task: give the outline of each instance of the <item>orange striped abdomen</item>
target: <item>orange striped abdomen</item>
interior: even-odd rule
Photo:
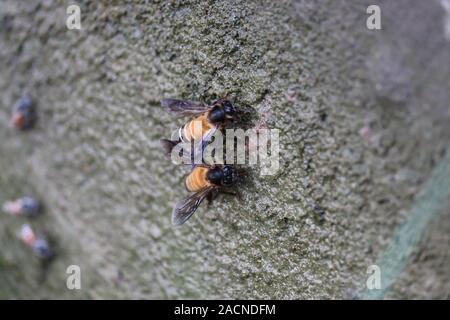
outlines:
[[[206,177],[209,170],[208,168],[202,167],[195,167],[193,171],[190,173],[186,179],[186,187],[188,191],[192,192],[196,192],[211,184],[207,179]]]
[[[210,123],[207,117],[208,113],[206,113],[192,120],[183,126],[180,130],[180,139],[185,142],[189,142],[195,140],[201,140],[206,132],[213,128],[214,125]]]

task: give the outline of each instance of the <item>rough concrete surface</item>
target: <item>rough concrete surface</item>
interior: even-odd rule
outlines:
[[[441,1],[377,1],[382,11],[382,30],[367,30],[366,23],[368,1],[295,0],[289,1],[26,1],[2,0],[0,10],[0,202],[26,194],[33,194],[45,201],[45,214],[30,221],[33,227],[49,234],[58,254],[51,263],[42,263],[16,238],[15,231],[26,219],[0,215],[0,298],[265,298],[288,299],[354,298],[366,282],[366,270],[386,248],[396,227],[404,223],[415,197],[447,149],[450,136],[450,42],[445,35],[447,14]],[[272,128],[280,129],[280,171],[274,176],[260,176],[256,167],[239,186],[243,199],[221,196],[209,210],[204,205],[184,227],[174,228],[170,222],[172,205],[187,194],[183,182],[187,171],[166,161],[158,142],[184,122],[162,112],[159,101],[164,98],[183,98],[208,102],[229,93],[238,108],[254,110]],[[429,226],[415,254],[391,291],[391,298],[450,298],[449,207],[447,203]],[[23,133],[11,128],[8,123],[13,103],[25,92],[36,100],[39,117],[36,128]],[[66,289],[66,268],[73,263],[82,267],[82,290]],[[67,4],[80,4],[82,30],[68,30],[65,24]]]

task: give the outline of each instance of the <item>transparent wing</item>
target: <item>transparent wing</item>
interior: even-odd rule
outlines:
[[[182,116],[197,115],[205,112],[209,110],[211,106],[206,106],[200,103],[183,100],[173,99],[165,99],[161,101],[162,107],[172,114]]]
[[[189,166],[192,168],[197,164],[201,164],[203,161],[203,150],[201,141],[194,141],[186,143],[178,143],[174,144],[172,141],[166,140],[162,140],[161,144],[164,151],[167,156],[172,159],[173,163]],[[177,158],[171,158],[175,156]]]
[[[203,164],[203,154],[206,147],[211,141],[211,139],[214,135],[217,130],[217,127],[214,127],[204,134],[201,141],[198,143],[194,144],[194,148],[193,152],[194,152],[191,159],[192,161],[192,168],[196,165]]]
[[[176,205],[172,213],[172,223],[177,226],[185,223],[195,212],[201,203],[209,193],[215,189],[215,186],[209,186],[202,189],[189,197],[182,200]]]

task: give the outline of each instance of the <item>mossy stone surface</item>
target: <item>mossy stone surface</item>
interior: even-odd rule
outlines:
[[[0,201],[32,193],[45,202],[46,214],[29,222],[37,229],[50,233],[58,255],[52,263],[43,266],[16,238],[14,231],[26,220],[0,215],[0,298],[257,298],[294,299],[353,298],[366,281],[366,271],[391,240],[394,229],[406,219],[415,196],[445,152],[449,142],[450,43],[445,36],[444,22],[448,17],[438,2],[410,1],[379,1],[382,11],[382,30],[370,31],[366,27],[368,1],[80,1],[82,30],[68,30],[65,26],[67,1],[3,1],[0,7]],[[159,149],[159,139],[167,137],[184,122],[164,113],[159,103],[162,98],[181,98],[208,102],[229,93],[237,107],[250,109],[271,128],[280,129],[280,170],[275,176],[260,176],[256,168],[240,187],[242,200],[224,195],[208,210],[205,205],[181,228],[173,228],[170,221],[173,204],[187,195],[184,185],[185,170],[170,163]],[[393,293],[393,297],[444,297],[449,292],[448,237],[435,254],[425,259],[412,259]],[[17,132],[7,125],[13,103],[26,92],[37,102],[39,118],[33,131]],[[447,205],[440,219],[431,225],[426,237],[437,242],[448,234],[450,209]],[[82,267],[82,290],[66,289],[66,268],[73,263]],[[416,252],[427,252],[428,241],[423,242]],[[409,290],[418,273],[421,280]],[[426,282],[432,272],[432,285]]]

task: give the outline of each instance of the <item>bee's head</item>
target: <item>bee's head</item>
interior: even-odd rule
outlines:
[[[223,100],[222,104],[225,114],[226,118],[230,119],[234,118],[235,114],[237,113],[236,109],[231,101],[227,100]]]
[[[234,167],[229,165],[225,165],[222,170],[223,172],[223,177],[222,181],[223,185],[228,186],[234,185],[237,179],[237,173]]]
[[[212,109],[209,113],[209,119],[212,123],[221,124],[225,122],[227,120],[234,120],[235,116],[237,112],[236,109],[231,101],[225,99],[221,99],[214,102]]]
[[[237,176],[237,175],[236,171],[233,166],[227,165],[226,165],[222,167],[217,166],[210,169],[207,174],[207,179],[212,183],[216,185],[230,186],[234,184],[236,182]]]

